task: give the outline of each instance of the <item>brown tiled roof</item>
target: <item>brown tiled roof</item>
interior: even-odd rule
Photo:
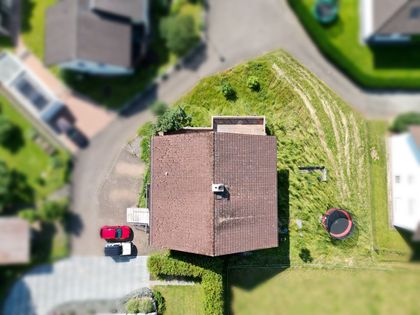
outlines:
[[[223,255],[278,246],[277,219],[277,184],[276,161],[276,139],[270,136],[206,132],[153,136],[151,148],[151,170],[152,174],[150,203],[151,213],[151,244],[155,246],[211,256]],[[228,198],[218,199],[211,190],[211,183],[223,183],[229,192]]]
[[[21,263],[25,263],[29,262],[30,256],[30,233],[29,224],[24,220],[19,218],[13,217],[2,217],[0,220],[1,242],[0,243],[0,265],[8,265]]]

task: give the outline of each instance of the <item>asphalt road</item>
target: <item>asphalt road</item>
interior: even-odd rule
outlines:
[[[420,93],[371,92],[361,89],[348,80],[345,76],[327,61],[323,57],[311,41],[288,6],[285,0],[209,0],[206,47],[184,67],[170,75],[167,79],[133,103],[129,109],[118,117],[104,130],[92,140],[89,148],[78,154],[73,176],[72,209],[74,213],[72,245],[72,253],[78,255],[95,255],[103,251],[97,245],[99,222],[99,201],[100,189],[114,165],[119,153],[141,124],[151,119],[151,114],[146,108],[153,100],[160,99],[169,102],[173,102],[195,85],[200,79],[218,71],[225,69],[269,51],[281,48],[286,50],[324,81],[339,95],[357,110],[370,118],[389,118],[400,112],[411,110],[420,111]]]

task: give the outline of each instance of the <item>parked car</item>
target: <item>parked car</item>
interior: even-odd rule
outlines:
[[[104,252],[105,256],[110,256],[112,257],[117,256],[131,256],[132,254],[132,243],[130,242],[125,242],[121,243],[107,243],[104,248]]]
[[[127,226],[103,226],[100,231],[100,237],[106,240],[111,241],[124,241],[128,240],[131,236],[132,232],[131,228]]]

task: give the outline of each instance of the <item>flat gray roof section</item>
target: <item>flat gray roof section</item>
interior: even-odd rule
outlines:
[[[30,228],[28,222],[22,219],[15,217],[0,217],[0,229],[1,233],[0,242],[0,265],[7,265],[28,263],[30,259]]]
[[[46,38],[45,43],[46,47],[45,62],[49,65],[57,64],[77,60],[84,60],[113,65],[128,68],[132,67],[132,27],[130,23],[124,23],[115,19],[108,19],[99,15],[92,11],[89,5],[90,0],[61,0],[55,5],[51,7],[47,10],[46,26]]]

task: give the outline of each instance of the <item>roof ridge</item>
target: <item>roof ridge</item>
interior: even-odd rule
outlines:
[[[391,23],[394,17],[396,16],[411,3],[415,1],[413,0],[408,0],[403,4],[402,4],[400,8],[393,13],[384,23],[375,30],[375,33],[377,33],[381,31],[384,28],[390,23]]]

